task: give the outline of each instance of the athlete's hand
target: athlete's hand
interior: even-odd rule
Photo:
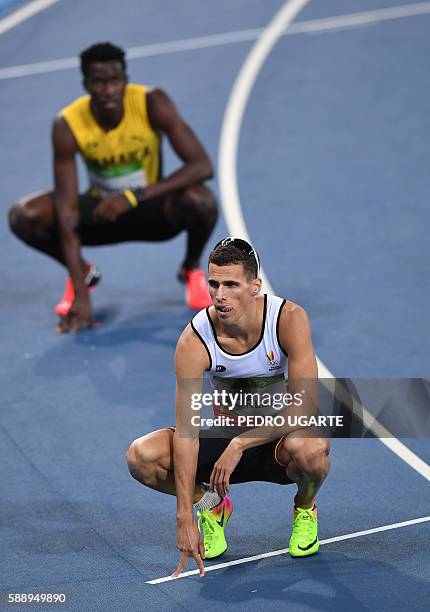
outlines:
[[[210,479],[210,488],[212,492],[216,489],[218,493],[221,497],[225,496],[229,490],[230,477],[240,460],[243,454],[243,451],[235,439],[234,437],[214,465]]]
[[[199,570],[200,576],[204,576],[205,572],[203,561],[204,555],[204,546],[202,537],[193,517],[188,520],[184,521],[178,521],[177,526],[177,549],[181,551],[181,557],[177,568],[172,576],[176,577],[183,572],[190,558],[193,557]]]
[[[130,205],[127,199],[124,195],[111,195],[102,199],[93,212],[93,215],[95,222],[103,223],[108,222],[115,222],[118,216],[119,216],[130,210]]]
[[[80,331],[87,327],[92,328],[101,326],[93,321],[91,302],[88,295],[76,296],[68,313],[65,317],[61,318],[56,329],[57,333],[75,333]]]

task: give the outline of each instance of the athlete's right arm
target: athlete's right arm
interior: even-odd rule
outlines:
[[[173,443],[174,453],[174,468],[177,502],[177,547],[182,553],[180,561],[174,575],[179,575],[184,569],[190,557],[194,557],[202,576],[204,572],[202,559],[203,555],[203,544],[194,519],[193,510],[193,502],[199,446],[199,427],[192,427],[192,417],[200,415],[197,411],[192,409],[193,394],[202,394],[203,373],[209,366],[209,358],[206,350],[200,340],[189,325],[182,334],[177,344],[175,362],[177,383],[176,388],[176,426]]]
[[[80,249],[81,245],[77,229],[79,222],[78,195],[78,183],[76,163],[76,155],[78,148],[75,138],[63,117],[58,116],[53,123],[52,137],[54,162],[54,203],[58,219],[60,240],[66,265],[69,271],[74,287],[76,299],[75,310],[77,309],[77,322],[70,322],[71,326],[91,322],[91,309],[88,294],[85,285],[81,265]],[[71,327],[62,331],[74,331]],[[63,324],[67,327],[66,319]]]

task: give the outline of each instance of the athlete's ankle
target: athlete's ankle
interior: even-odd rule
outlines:
[[[200,264],[199,260],[185,260],[182,264],[180,268],[181,270],[186,271],[191,271],[199,268]]]
[[[194,510],[199,511],[212,509],[220,503],[222,499],[220,495],[215,491],[211,492],[208,486],[204,483],[202,483],[202,495],[200,499],[196,502],[193,505]]]
[[[294,503],[294,507],[297,511],[297,509],[306,510],[313,510],[316,508],[316,504],[315,500],[312,500],[312,502],[304,503],[299,503],[299,502],[295,500]]]

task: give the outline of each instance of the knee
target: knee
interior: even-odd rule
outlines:
[[[203,185],[196,185],[187,189],[181,194],[180,201],[182,206],[191,212],[203,219],[215,222],[218,215],[218,208],[216,198],[210,189]]]
[[[8,212],[8,221],[11,231],[19,238],[25,242],[29,240],[34,231],[34,229],[38,222],[37,216],[29,209],[25,202],[15,202]]]
[[[22,207],[18,203],[14,203],[12,207],[8,211],[8,220],[9,226],[12,232],[19,237],[22,233],[23,226],[25,225],[25,216],[22,211]]]
[[[131,444],[126,454],[126,461],[130,473],[133,478],[148,486],[153,485],[157,469],[158,456],[154,449],[152,444],[143,438],[135,439]]]
[[[293,438],[289,440],[287,436],[284,441],[284,449],[289,456],[298,471],[309,476],[319,479],[324,479],[330,470],[330,461],[329,456],[330,446],[327,438]]]

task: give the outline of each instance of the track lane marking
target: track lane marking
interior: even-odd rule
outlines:
[[[419,518],[413,519],[401,522],[369,529],[333,537],[326,539],[320,541],[320,545],[324,545],[356,538],[418,524],[430,521],[430,516],[426,516]],[[283,555],[288,553],[288,548],[273,551],[214,565],[205,567],[205,572],[213,571],[264,559]],[[169,576],[146,581],[146,584],[158,584],[199,574],[199,569],[185,571],[177,577]]]
[[[41,11],[58,2],[60,0],[35,0],[27,4],[0,20],[0,35],[2,34],[30,18]]]
[[[237,181],[237,156],[241,126],[247,103],[257,76],[267,57],[280,37],[296,14],[306,5],[309,0],[289,0],[278,12],[252,48],[239,71],[231,92],[224,115],[219,147],[218,166],[221,204],[228,229],[231,235],[237,235],[252,243],[244,219],[241,206]],[[427,480],[430,481],[430,466],[420,458],[378,422],[364,406],[359,407],[363,415],[362,422],[380,441],[387,448]],[[318,374],[322,381],[335,378],[335,376],[317,356]],[[264,289],[268,294],[274,292],[263,269],[260,270]]]
[[[381,22],[422,15],[430,14],[430,1],[413,4],[387,8],[311,20],[295,22],[287,30],[283,32],[282,36],[336,31],[336,30],[374,24]],[[173,53],[195,50],[245,42],[254,41],[262,34],[263,28],[245,30],[211,35],[129,48],[127,52],[127,59],[131,60]],[[79,64],[77,57],[68,57],[40,62],[0,68],[0,80],[10,79],[78,68]],[[52,3],[59,0],[46,0]]]

